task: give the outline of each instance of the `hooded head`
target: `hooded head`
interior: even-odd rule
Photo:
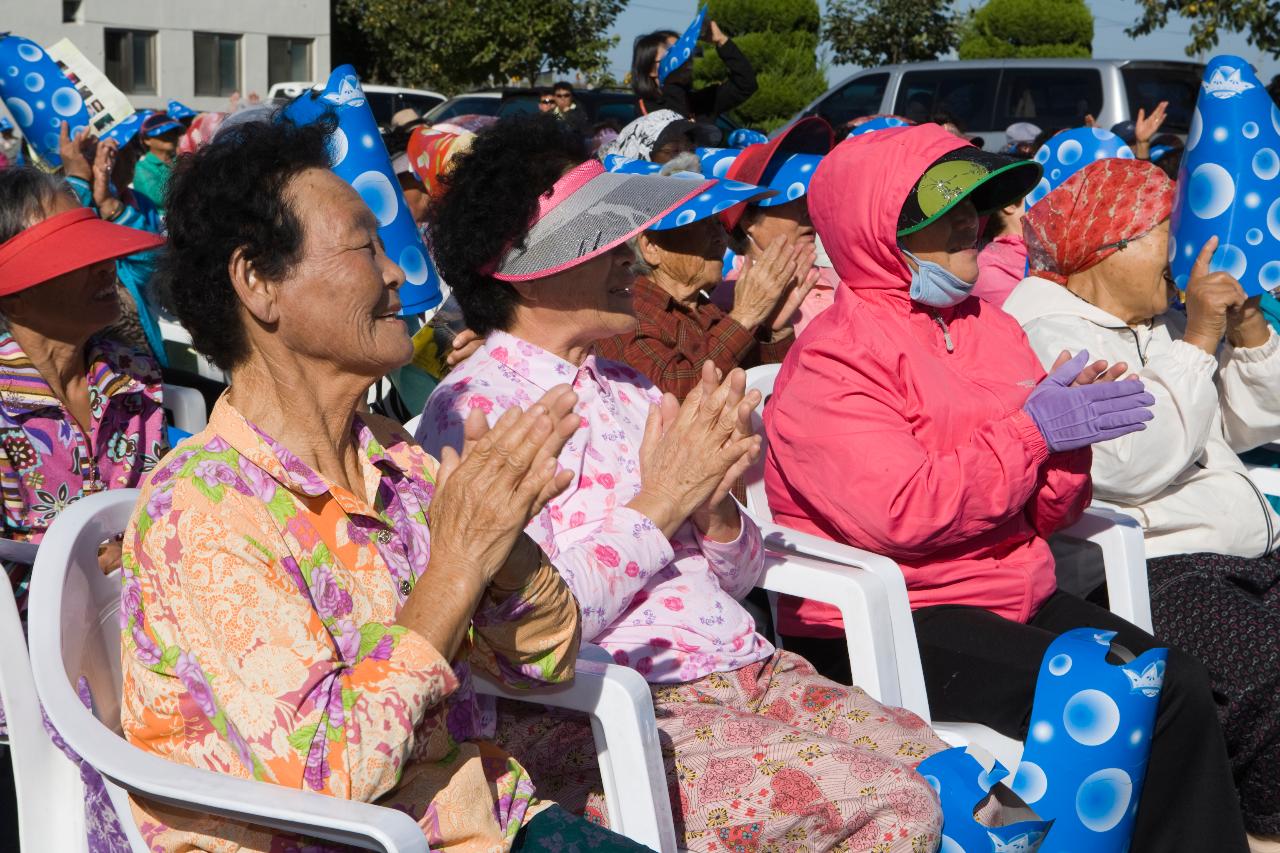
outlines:
[[[966,198],[972,199],[982,214],[1023,196],[1039,180],[1039,165],[980,151],[934,124],[892,128],[846,139],[827,155],[815,172],[808,198],[811,219],[838,275],[847,286],[857,289],[907,290],[912,274],[899,247],[899,234],[921,230]],[[954,151],[965,156],[952,155],[935,186],[922,181],[940,159]],[[916,196],[910,211],[918,221],[903,222],[904,206],[910,196]]]

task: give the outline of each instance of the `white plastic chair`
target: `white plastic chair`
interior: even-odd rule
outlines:
[[[20,847],[24,850],[83,851],[87,849],[83,810],[73,807],[84,800],[84,790],[77,767],[55,746],[44,729],[21,621],[10,584],[0,581],[0,646],[6,650],[0,672],[0,699],[5,713],[17,799]],[[52,804],[62,804],[55,811]]]
[[[165,383],[162,388],[163,406],[171,415],[171,426],[193,435],[203,430],[207,424],[208,414],[204,397],[200,392],[192,388]]]
[[[406,422],[404,424],[404,429],[410,433],[410,435],[416,435],[416,432],[422,417],[421,412],[419,414],[411,418]]]
[[[977,743],[989,750],[1010,770],[1016,769],[1022,744],[980,724],[934,721],[930,712],[905,582],[897,563],[887,557],[775,524],[768,502],[763,477],[765,453],[746,475],[747,509],[761,527],[768,548],[804,555],[870,574],[883,586],[892,629],[875,631],[852,625],[845,616],[846,636],[854,681],[880,702],[907,708],[931,723],[941,737],[954,745]],[[1141,528],[1134,521],[1116,512],[1091,507],[1079,523],[1062,532],[1068,537],[1094,543],[1102,549],[1113,612],[1149,631],[1151,623]],[[763,408],[771,393],[780,365],[765,365],[748,370],[748,389],[760,390],[762,401],[752,419],[768,448],[762,422]],[[798,593],[804,597],[821,600],[812,587]],[[879,686],[897,681],[897,694]],[[879,684],[868,678],[868,671],[874,667]]]
[[[253,781],[172,762],[133,747],[123,739],[119,723],[121,682],[118,576],[104,577],[97,566],[97,545],[124,529],[138,495],[138,490],[112,490],[87,497],[65,509],[51,525],[37,557],[29,602],[30,649],[36,691],[52,723],[71,747],[103,775],[109,794],[137,851],[145,850],[132,819],[126,791],[175,807],[219,815],[278,830],[302,833],[347,845],[393,853],[428,850],[427,840],[414,820],[398,810]],[[616,665],[582,662],[574,683],[535,692],[509,692],[494,685],[480,684],[481,691],[591,714],[612,811],[625,835],[665,853],[675,850],[675,839],[648,687],[638,673]],[[79,700],[74,686],[81,674],[88,679],[96,708],[91,714]],[[53,845],[45,835],[35,849],[73,850],[75,845]]]
[[[1264,495],[1275,496],[1280,496],[1280,468],[1274,468],[1267,466],[1247,465],[1246,469],[1249,479]]]

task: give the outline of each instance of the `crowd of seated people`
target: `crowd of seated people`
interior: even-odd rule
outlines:
[[[931,711],[936,719],[978,723],[1025,740],[1042,656],[1057,636],[1076,627],[1107,629],[1133,654],[1164,646],[1170,653],[1131,849],[1247,851],[1252,836],[1280,836],[1280,517],[1249,480],[1237,454],[1280,439],[1277,336],[1233,277],[1209,270],[1210,243],[1186,286],[1186,313],[1172,309],[1166,267],[1173,184],[1149,161],[1103,160],[1084,168],[1020,217],[1021,200],[1041,177],[1038,163],[983,151],[933,122],[856,135],[835,146],[821,119],[740,152],[727,177],[766,191],[667,228],[660,221],[713,186],[711,175],[609,173],[567,121],[539,114],[500,120],[433,161],[402,157],[398,170],[467,333],[425,403],[415,435],[365,406],[369,386],[415,360],[417,339],[398,315],[404,274],[383,250],[372,211],[329,167],[328,122],[298,127],[265,111],[174,160],[162,198],[166,237],[116,224],[131,196],[103,178],[113,149],[67,159],[84,186],[28,168],[0,169],[0,470],[6,539],[38,541],[61,508],[104,487],[143,489],[123,541],[103,543],[101,569],[122,576],[123,734],[136,748],[199,768],[405,810],[435,850],[640,849],[611,829],[588,720],[526,703],[483,704],[473,686],[478,673],[520,690],[567,681],[586,642],[649,682],[680,848],[710,851],[781,848],[936,851],[944,821],[937,794],[914,768],[947,746],[925,721],[852,685],[842,620],[835,608],[800,597],[779,602],[777,649],[744,605],[767,561],[760,530],[732,493],[762,452],[769,503],[778,524],[891,557],[905,577]],[[155,363],[101,331],[118,320],[117,261],[162,245],[157,276],[164,305],[231,381],[201,432],[168,448]],[[1153,634],[1107,611],[1104,588],[1084,597],[1058,590],[1049,542],[1096,499],[1135,517],[1145,531]],[[292,849],[313,841],[138,797],[129,815],[152,850]],[[982,218],[995,213],[1024,238],[1031,270],[1004,302],[975,297]],[[655,109],[617,137],[629,155],[699,172],[697,126]],[[775,171],[796,152],[823,158],[787,204],[762,204]],[[782,363],[758,436],[743,367]],[[833,284],[813,305],[817,239]],[[720,283],[729,247],[745,257],[731,289]],[[990,801],[980,819],[999,822],[1002,804]]]

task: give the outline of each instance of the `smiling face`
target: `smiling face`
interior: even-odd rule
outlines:
[[[121,311],[114,260],[106,260],[69,272],[14,294],[0,298],[0,314],[19,324],[52,340],[71,342],[79,342],[117,321]],[[81,207],[74,200],[59,194],[44,219]]]
[[[978,278],[977,247],[979,217],[973,203],[966,197],[931,224],[913,233],[899,238],[900,245],[922,260],[937,263],[967,283],[974,283]],[[915,264],[908,258],[903,258],[913,269]]]
[[[304,240],[300,261],[275,288],[276,316],[273,332],[283,346],[295,353],[326,363],[336,372],[373,379],[408,362],[412,355],[412,346],[405,322],[397,317],[401,304],[397,291],[404,281],[404,273],[386,254],[377,233],[377,219],[353,188],[327,170],[309,169],[291,179],[286,195],[303,228]]]
[[[533,281],[512,283],[521,298],[514,327],[530,327],[542,330],[554,330],[554,338],[573,346],[586,346],[596,341],[631,331],[635,326],[632,290],[634,275],[631,269],[634,256],[629,246],[624,242],[613,249],[567,270]],[[531,340],[529,333],[513,332]]]

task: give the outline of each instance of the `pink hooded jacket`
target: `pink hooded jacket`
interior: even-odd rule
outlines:
[[[765,485],[778,523],[890,556],[902,565],[913,608],[947,604],[978,606],[1025,623],[1056,588],[1054,563],[1045,537],[1077,520],[1090,500],[1090,450],[1051,455],[1036,425],[1020,408],[1045,373],[1015,319],[975,297],[948,309],[932,309],[909,300],[910,272],[896,244],[897,218],[908,191],[936,158],[966,143],[931,124],[851,137],[827,156],[816,172],[810,190],[810,212],[844,289],[832,307],[815,319],[787,356],[765,415],[768,444]],[[781,603],[781,629],[796,636],[841,637],[839,611],[815,602],[793,599]]]

